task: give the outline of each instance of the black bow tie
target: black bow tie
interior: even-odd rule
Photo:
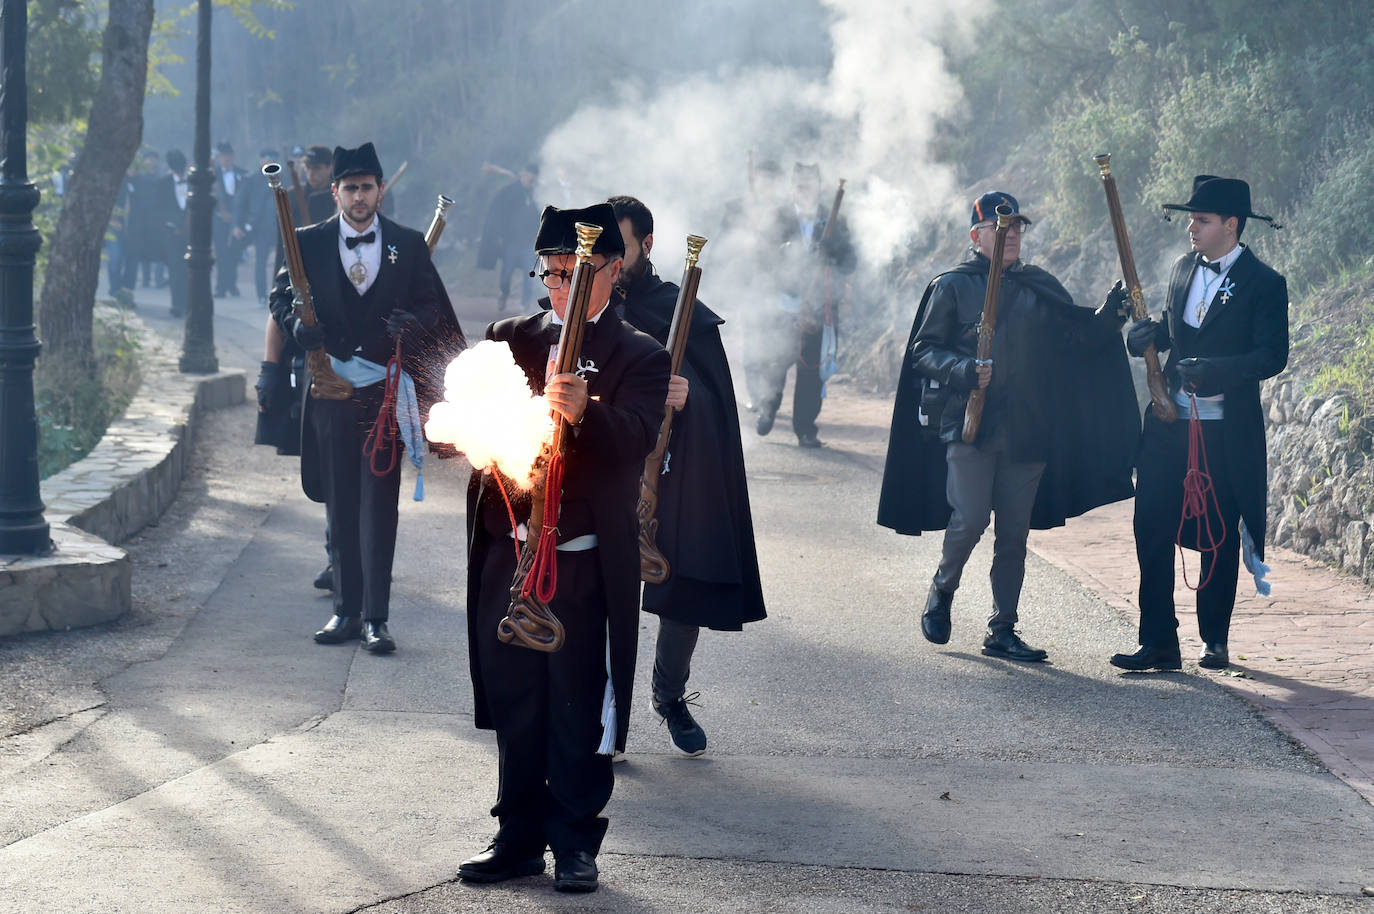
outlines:
[[[345,241],[347,249],[351,250],[361,244],[370,244],[374,242],[376,238],[376,233],[374,229],[365,234],[356,236],[345,237]]]
[[[1199,265],[1204,268],[1208,269],[1215,273],[1219,274],[1222,268],[1220,262],[1200,260]]]

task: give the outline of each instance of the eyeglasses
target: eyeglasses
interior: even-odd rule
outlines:
[[[1030,230],[1031,225],[1021,220],[1017,220],[1009,226],[1009,233],[1014,234],[1024,234]],[[973,227],[980,230],[996,228],[996,222],[989,221],[978,223]]]
[[[570,282],[573,273],[566,270],[553,270],[545,269],[539,272],[531,271],[529,275],[540,280],[543,285],[550,291],[557,291]],[[612,258],[593,270],[593,276],[620,258]]]

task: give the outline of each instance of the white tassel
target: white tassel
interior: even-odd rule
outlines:
[[[603,706],[601,718],[603,729],[602,739],[597,750],[597,755],[610,756],[614,754],[618,725],[614,691],[611,675],[609,632],[607,637],[606,660],[607,679],[603,699]]]

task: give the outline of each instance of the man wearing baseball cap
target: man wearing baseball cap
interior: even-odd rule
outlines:
[[[1286,367],[1289,349],[1286,281],[1239,241],[1250,218],[1273,224],[1272,218],[1252,212],[1249,184],[1241,180],[1199,174],[1187,203],[1165,205],[1166,210],[1187,212],[1191,250],[1174,262],[1162,317],[1134,322],[1126,336],[1130,354],[1141,357],[1150,345],[1169,355],[1163,372],[1179,416],[1170,424],[1147,412],[1138,465],[1134,526],[1141,581],[1139,650],[1112,656],[1111,664],[1130,671],[1177,670],[1181,665],[1174,600],[1175,543],[1202,551],[1195,608],[1203,647],[1198,662],[1202,668],[1223,669],[1229,665],[1228,636],[1242,553],[1261,593],[1269,592],[1262,560],[1267,524],[1266,441],[1258,385]],[[1205,514],[1181,526],[1191,436],[1200,435],[1211,491],[1204,496]]]
[[[1120,334],[1127,294],[1117,287],[1098,311],[1077,307],[1064,287],[1048,272],[1020,260],[1022,235],[1031,222],[1011,194],[989,191],[972,203],[969,258],[931,281],[917,310],[900,377],[877,521],[905,535],[945,529],[942,551],[920,623],[926,640],[945,645],[952,635],[951,608],[965,564],[994,515],[995,543],[990,577],[992,602],[982,653],[1017,661],[1044,661],[1048,653],[1024,643],[1016,631],[1029,528],[1055,527],[1084,510],[1131,496],[1131,460],[1139,430],[1138,411]],[[977,359],[978,338],[995,240],[998,207],[1014,217],[1005,239],[997,317],[990,360]],[[967,444],[962,433],[969,394],[978,388],[985,392],[985,406],[976,438]]]

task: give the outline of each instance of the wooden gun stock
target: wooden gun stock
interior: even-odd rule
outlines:
[[[1133,320],[1140,320],[1150,317],[1145,304],[1125,225],[1124,216],[1114,177],[1110,170],[1110,154],[1103,153],[1093,157],[1100,170],[1124,281],[1131,295]],[[1166,423],[1176,421],[1177,411],[1164,381],[1158,353],[1152,343],[1143,354],[1147,372],[1147,384],[1155,417]]]
[[[304,325],[314,327],[318,323],[301,254],[290,202],[281,182],[281,165],[269,162],[261,168],[274,195],[288,272],[294,295],[295,313]],[[305,357],[312,379],[310,394],[317,399],[339,400],[348,399],[353,395],[353,386],[335,373],[324,347],[308,350]]]
[[[642,581],[653,584],[665,583],[671,573],[671,565],[656,546],[658,486],[668,448],[675,410],[666,406],[654,449],[646,460],[641,482],[641,491],[637,508]],[[688,251],[682,280],[665,348],[670,354],[671,374],[678,375],[690,334],[691,322],[702,270],[696,265],[707,238],[694,235],[687,235]]]
[[[1009,206],[1002,204],[996,207],[997,223],[993,251],[990,257],[990,265],[984,304],[978,335],[977,358],[980,363],[985,362],[991,357],[993,337],[995,333],[1001,278],[1003,271],[1002,263],[1007,233],[1013,221],[1013,216]],[[986,390],[976,386],[968,397],[961,439],[971,445],[976,439],[986,401]]]

